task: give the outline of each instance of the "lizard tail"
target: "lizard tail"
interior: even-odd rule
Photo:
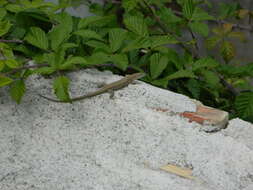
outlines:
[[[37,95],[43,98],[53,102],[64,103],[71,103],[71,101],[55,100],[57,99],[50,98],[40,94]]]

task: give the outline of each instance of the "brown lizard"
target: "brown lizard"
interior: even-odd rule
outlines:
[[[135,80],[139,79],[145,76],[145,73],[133,73],[135,74],[127,75],[123,78],[119,80],[106,85],[105,85],[96,91],[94,92],[89,93],[85,95],[76,97],[71,99],[67,101],[53,99],[39,94],[39,96],[50,101],[62,103],[70,103],[74,101],[77,101],[88,98],[105,93],[106,92],[113,92],[116,90],[123,88],[127,86]]]

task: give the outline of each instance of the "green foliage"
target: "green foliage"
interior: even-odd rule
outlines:
[[[25,90],[25,85],[24,80],[20,79],[21,80],[18,80],[12,83],[11,85],[10,92],[11,96],[13,99],[14,100],[19,104],[20,103],[22,98],[24,94],[26,89]]]
[[[253,92],[245,92],[247,93],[242,93],[237,97],[235,101],[236,109],[237,109],[239,113],[239,117],[240,116],[245,119],[250,119],[252,122],[253,110]]]
[[[30,30],[24,39],[25,40],[29,43],[36,47],[46,50],[48,49],[48,40],[45,32],[41,29],[37,27],[31,27]]]
[[[60,100],[65,101],[69,101],[70,99],[68,91],[69,85],[69,79],[67,77],[61,76],[59,77],[58,77],[54,80],[53,87],[56,95]]]
[[[207,1],[191,0],[132,0],[110,1],[103,5],[97,4],[87,0],[59,0],[57,4],[49,3],[42,0],[24,0],[20,1],[0,1],[0,64],[0,87],[9,86],[11,97],[19,104],[26,91],[25,83],[28,77],[35,74],[44,75],[50,75],[54,77],[53,87],[55,95],[61,100],[69,101],[69,79],[63,75],[64,71],[76,70],[94,66],[118,72],[143,71],[147,73],[144,81],[197,99],[208,105],[229,111],[232,117],[239,116],[244,119],[252,121],[253,109],[252,92],[253,88],[250,82],[253,75],[253,62],[241,63],[237,59],[235,41],[246,42],[245,32],[237,30],[236,22],[241,19],[252,18],[253,13],[247,9],[242,9],[238,3],[220,3],[218,14],[214,15],[210,9],[213,4]],[[74,17],[64,11],[68,6],[76,6],[80,4],[86,4],[95,15],[83,18]],[[199,38],[204,39],[205,47],[199,45]],[[34,65],[30,68],[26,60],[33,60]],[[205,53],[205,56],[201,56],[200,51]]]

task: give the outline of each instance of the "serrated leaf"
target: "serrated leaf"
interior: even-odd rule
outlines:
[[[166,23],[168,23],[168,24],[181,22],[182,20],[181,18],[175,15],[171,9],[163,5],[159,8],[161,9],[157,12],[158,16],[160,16],[161,20]]]
[[[232,2],[228,3],[220,3],[219,12],[219,17],[220,19],[224,19],[230,17],[235,16],[237,8],[238,8],[239,4],[236,2]]]
[[[41,67],[43,68],[39,68],[32,71],[34,73],[39,74],[43,74],[47,75],[51,74],[56,71],[53,67]]]
[[[110,47],[106,44],[103,42],[94,40],[90,40],[90,41],[85,42],[85,44],[96,49],[100,49],[106,52],[110,52]]]
[[[195,32],[205,37],[207,37],[209,32],[209,28],[207,24],[200,22],[192,22],[188,24],[190,25],[189,26],[193,32]]]
[[[217,88],[219,86],[219,82],[220,80],[218,76],[214,72],[207,70],[202,70],[201,73],[205,79],[206,83],[211,87],[213,88]]]
[[[0,24],[0,36],[2,36],[8,32],[12,25],[10,22],[11,21],[3,20],[5,21],[1,21]]]
[[[62,101],[68,101],[70,100],[69,91],[68,93],[69,85],[69,79],[67,77],[63,76],[58,76],[60,77],[57,77],[54,81],[53,85],[54,91],[57,97]]]
[[[181,78],[196,78],[196,77],[192,71],[188,70],[180,70],[166,77],[169,81],[170,80]]]
[[[244,92],[246,93],[241,93],[240,95],[236,97],[235,104],[236,109],[238,110],[239,114],[242,118],[246,118],[253,115],[253,92]]]
[[[111,56],[103,52],[95,52],[97,53],[93,53],[90,57],[87,58],[87,62],[90,66],[91,65],[103,64],[103,63],[111,61]]]
[[[10,77],[0,76],[0,87],[6,86],[7,85],[13,82],[13,79],[9,78]]]
[[[65,25],[60,25],[55,27],[54,27],[52,31],[50,32],[49,36],[51,43],[51,47],[54,51],[55,50],[64,42],[70,37],[68,30]]]
[[[234,45],[230,42],[226,41],[224,41],[221,46],[220,51],[225,61],[228,62],[232,59],[233,59],[236,53]]]
[[[24,81],[22,80],[17,80],[15,81],[11,84],[10,91],[11,96],[13,100],[15,100],[18,104],[20,103],[23,96],[26,90]]]
[[[4,18],[7,12],[6,11],[4,8],[0,8],[0,21]]]
[[[35,27],[31,27],[29,33],[26,35],[25,40],[29,43],[39,48],[46,50],[48,49],[48,41],[47,37],[45,33],[41,28]]]
[[[16,13],[22,11],[23,9],[20,5],[16,4],[12,4],[14,3],[6,5],[5,9],[6,7],[6,11],[7,10],[11,12],[12,12]]]
[[[206,43],[207,48],[210,49],[214,48],[218,43],[220,40],[221,42],[221,38],[218,36],[214,36],[212,37],[211,37],[207,39],[205,45]]]
[[[150,69],[151,77],[154,79],[158,78],[160,75],[164,70],[167,66],[168,62],[168,57],[164,55],[163,56],[159,53],[154,53],[150,58]]]
[[[123,0],[122,3],[123,8],[128,12],[135,8],[136,7],[138,2],[140,1],[138,0]]]
[[[126,39],[127,35],[127,31],[123,29],[119,28],[114,28],[109,31],[109,41],[110,47],[112,52],[116,52],[121,46],[124,40]]]
[[[202,58],[196,61],[193,65],[192,70],[195,71],[202,68],[214,68],[220,65],[219,64],[216,60],[215,60],[209,57],[205,57],[207,58]]]
[[[71,48],[75,48],[78,47],[78,44],[72,43],[65,43],[61,45],[61,49],[65,50],[64,51]]]
[[[54,27],[50,32],[49,35],[49,38],[51,42],[51,48],[54,50],[58,49],[61,44],[68,40],[72,31],[73,25],[72,17],[70,16],[64,16],[65,19],[67,20],[63,21],[65,22],[55,26]]]
[[[188,19],[189,20],[191,19],[194,11],[194,4],[193,0],[185,0],[184,4],[183,5],[183,13],[184,17]]]
[[[171,35],[161,35],[157,36],[151,36],[150,38],[151,44],[151,48],[154,48],[158,46],[170,44],[175,44],[179,42],[176,38]]]
[[[151,47],[152,43],[153,42],[149,39],[151,38],[145,37],[139,37],[132,41],[128,44],[127,45],[127,46],[121,51],[126,52],[137,49],[146,48]]]
[[[194,10],[191,20],[196,21],[212,20],[215,20],[215,18],[207,13],[207,12],[201,9],[196,7]]]
[[[165,88],[167,88],[169,80],[167,77],[157,80],[155,80],[151,81],[151,84]]]
[[[67,61],[63,63],[65,64],[60,65],[60,67],[58,68],[62,69],[66,69],[70,68],[76,64],[80,64],[84,65],[82,64],[87,64],[87,62],[85,58],[76,56],[75,57],[71,57],[66,60]]]
[[[81,30],[79,30],[73,33],[76,35],[78,35],[84,38],[91,39],[95,39],[100,40],[102,41],[103,39],[99,34],[94,31],[86,29],[87,30],[83,29]]]
[[[115,19],[115,16],[113,15],[109,15],[111,16],[91,16],[83,18],[82,18],[78,24],[78,29],[84,29],[89,27],[90,26],[97,27],[101,27],[106,25],[111,22]]]
[[[5,64],[10,68],[15,68],[19,67],[19,65],[17,61],[13,59],[7,59],[6,61],[5,59]]]
[[[199,99],[200,95],[200,90],[201,86],[199,82],[197,80],[193,79],[189,79],[187,82],[186,86],[191,93],[193,97],[193,98],[198,99]]]
[[[124,23],[127,29],[128,29],[134,33],[139,35],[140,36],[144,36],[142,37],[148,36],[149,32],[148,34],[148,28],[143,18],[142,17],[132,16],[128,16],[124,18]]]
[[[115,54],[111,56],[111,60],[114,64],[115,62],[115,65],[124,71],[127,69],[128,63],[128,58],[126,54]]]

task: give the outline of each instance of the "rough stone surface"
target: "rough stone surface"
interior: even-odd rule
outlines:
[[[175,190],[250,190],[253,184],[253,146],[252,142],[253,132],[252,124],[237,119],[230,121],[228,128],[216,133],[206,133],[200,129],[204,126],[195,123],[189,123],[187,119],[181,117],[177,114],[186,111],[192,112],[196,110],[196,105],[187,97],[142,83],[132,85],[116,92],[114,99],[109,99],[110,94],[105,94],[71,104],[64,104],[54,103],[40,98],[35,94],[40,93],[52,96],[51,80],[33,76],[28,82],[27,93],[21,104],[17,105],[10,100],[5,89],[0,90],[1,97],[0,116],[0,190],[84,190],[162,190],[166,189]],[[89,91],[96,90],[98,83],[105,81],[109,82],[120,79],[108,72],[101,73],[93,70],[89,70],[70,74],[72,96],[80,95]],[[197,180],[185,179],[158,169],[168,163],[188,168],[193,168],[193,174]],[[164,113],[157,110],[172,110]]]

